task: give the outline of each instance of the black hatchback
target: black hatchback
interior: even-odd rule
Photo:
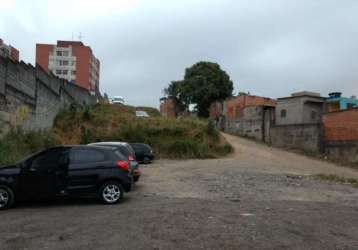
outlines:
[[[140,162],[142,162],[146,164],[150,163],[154,158],[153,150],[152,149],[148,144],[140,143],[130,143],[131,147],[134,149],[137,161]]]
[[[94,197],[99,198],[104,204],[115,204],[121,200],[124,192],[128,192],[132,189],[133,179],[130,173],[128,163],[118,151],[118,149],[109,147],[87,146],[60,146],[45,150],[30,156],[19,162],[13,165],[5,166],[0,167],[0,209],[5,209],[11,207],[15,201],[20,200],[28,199],[51,198],[59,196],[77,196]]]

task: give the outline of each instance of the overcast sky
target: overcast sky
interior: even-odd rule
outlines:
[[[59,1],[37,0],[0,0],[0,37],[20,50],[20,59],[35,64],[35,43],[54,43],[58,40],[71,40],[72,34],[76,37],[81,31],[83,43],[92,47],[95,56],[101,60],[100,90],[111,96],[122,95],[128,104],[158,107],[162,91],[170,81],[183,79],[185,68],[201,60],[217,62],[229,74],[235,85],[235,91],[248,91],[252,94],[270,97],[284,97],[294,91],[307,90],[320,92],[323,96],[332,91],[341,91],[347,96],[358,95],[358,0],[112,0],[91,1],[85,0],[63,0]]]

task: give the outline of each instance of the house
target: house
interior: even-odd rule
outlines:
[[[288,97],[278,98],[276,107],[275,116],[276,125],[314,124],[321,123],[321,118],[324,111],[325,98],[321,97],[319,93],[304,91],[291,94],[292,95]]]
[[[326,98],[327,108],[327,112],[331,112],[348,109],[358,107],[358,100],[355,96],[349,97],[342,97],[342,93],[340,92],[332,92],[334,93],[330,93],[328,98]]]

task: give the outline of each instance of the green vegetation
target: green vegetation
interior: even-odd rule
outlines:
[[[141,107],[136,109],[147,111],[151,117],[147,118],[135,117],[135,107],[121,105],[97,104],[93,106],[82,108],[73,106],[59,113],[55,120],[54,127],[51,131],[45,132],[33,132],[29,133],[17,132],[12,132],[0,141],[0,164],[10,163],[18,160],[28,154],[53,145],[60,144],[85,144],[98,141],[117,141],[140,142],[147,143],[152,146],[157,157],[166,158],[210,158],[219,157],[232,152],[232,147],[220,135],[211,122],[194,118],[187,118],[173,119],[161,117],[159,113],[154,109]]]
[[[314,178],[317,179],[321,180],[330,181],[338,183],[342,183],[349,184],[353,185],[353,186],[358,188],[358,179],[353,178],[349,178],[341,177],[336,175],[330,174],[332,175],[321,174],[317,174],[319,175],[315,175]]]
[[[179,109],[184,110],[191,104],[195,104],[197,112],[199,117],[209,117],[209,110],[210,106],[214,101],[223,100],[232,95],[233,87],[233,83],[227,73],[221,69],[219,64],[210,62],[199,62],[186,69],[185,73],[184,80],[171,82],[168,87],[164,91],[167,95],[176,99]]]
[[[8,164],[13,163],[19,160],[25,156],[32,153],[39,151],[45,148],[59,144],[59,142],[56,138],[52,132],[31,132],[25,133],[20,130],[18,131],[12,131],[0,140],[0,164]]]

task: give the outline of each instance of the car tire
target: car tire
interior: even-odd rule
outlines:
[[[145,156],[143,159],[143,163],[145,164],[149,164],[151,162],[149,157]]]
[[[105,204],[111,205],[113,204],[117,204],[123,197],[124,190],[121,184],[117,181],[106,181],[102,186],[99,191],[99,194],[98,194],[101,201]]]
[[[138,182],[140,177],[141,176],[134,176],[133,179],[134,182]]]
[[[6,186],[2,185],[0,185],[0,210],[4,210],[10,208],[13,204],[15,200],[15,195],[12,189]]]

